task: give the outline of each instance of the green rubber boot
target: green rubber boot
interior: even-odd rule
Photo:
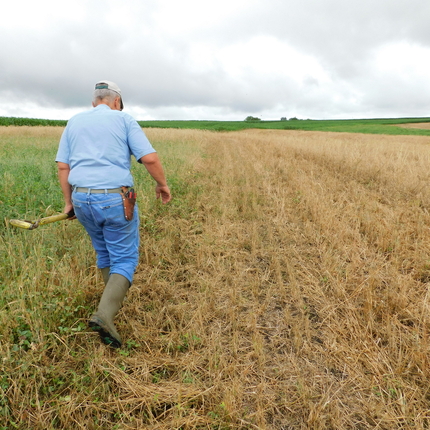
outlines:
[[[108,267],[100,269],[102,273],[103,280],[105,285],[106,286],[109,280],[110,274],[110,267]]]
[[[115,316],[121,307],[124,298],[130,286],[130,283],[126,277],[115,273],[110,276],[103,293],[97,311],[92,316],[89,321],[89,327],[98,332],[103,343],[117,349],[121,346],[122,342],[121,338],[117,331],[113,321]]]

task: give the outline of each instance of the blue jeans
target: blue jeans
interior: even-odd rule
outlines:
[[[78,192],[72,192],[72,200],[76,217],[84,227],[91,238],[93,246],[97,254],[97,268],[103,268],[110,267],[110,274],[114,273],[123,275],[132,283],[134,273],[138,263],[139,249],[139,222],[137,206],[135,206],[133,220],[128,222],[125,218],[122,198],[120,193],[116,193],[90,194]]]

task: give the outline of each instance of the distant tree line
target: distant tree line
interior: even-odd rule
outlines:
[[[261,121],[261,119],[257,117],[249,116],[248,115],[245,119],[245,122],[256,122]]]
[[[257,117],[251,116],[247,116],[244,121],[247,122],[256,122],[261,121],[261,119]],[[281,116],[280,121],[287,121],[298,120],[298,118],[297,117],[293,117],[289,119],[286,118],[286,117],[282,117]]]

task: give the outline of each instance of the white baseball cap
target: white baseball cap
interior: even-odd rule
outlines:
[[[122,99],[121,91],[117,84],[111,81],[106,80],[102,80],[95,84],[95,88],[96,90],[101,89],[108,89],[113,91],[117,93],[120,97],[121,107],[122,111],[124,107]]]

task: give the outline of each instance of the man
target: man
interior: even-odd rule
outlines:
[[[127,196],[124,192],[134,185],[130,170],[131,154],[144,165],[156,183],[156,198],[161,198],[163,205],[172,199],[159,157],[139,125],[131,116],[123,112],[123,103],[120,88],[114,83],[106,80],[96,83],[92,109],[76,115],[69,120],[61,138],[56,158],[59,179],[65,202],[64,212],[69,213],[73,208],[77,218],[85,228],[91,239],[97,255],[97,265],[101,270],[105,286],[97,311],[90,318],[89,325],[93,330],[98,331],[103,342],[115,348],[120,347],[122,342],[113,321],[131,284],[138,261],[139,233],[138,229],[139,223],[137,206],[126,219],[124,212],[123,200]]]

